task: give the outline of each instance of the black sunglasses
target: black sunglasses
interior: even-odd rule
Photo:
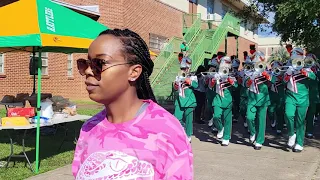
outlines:
[[[121,65],[132,64],[130,63],[125,63],[111,64],[105,68],[102,68],[107,64],[108,64],[106,60],[102,59],[95,58],[91,60],[83,59],[82,58],[77,60],[77,67],[79,71],[79,73],[83,76],[85,75],[85,71],[86,71],[88,67],[90,67],[95,77],[96,76],[100,76],[102,72],[103,72],[108,69],[115,66]]]

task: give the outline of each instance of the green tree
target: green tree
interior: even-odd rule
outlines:
[[[291,41],[296,44],[312,49],[319,48],[320,46],[320,0],[252,0],[250,5],[241,10],[237,15],[245,21],[250,18],[255,20],[256,26],[263,22],[263,17],[268,19],[268,15],[271,11],[275,13],[274,23],[270,25],[274,32],[278,33],[284,42]]]
[[[267,63],[272,63],[274,61],[278,61],[283,63],[287,62],[287,61],[290,57],[288,52],[287,51],[284,47],[280,47],[280,48],[273,52],[271,54],[267,61],[269,62]]]

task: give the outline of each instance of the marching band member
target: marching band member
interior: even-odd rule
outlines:
[[[193,111],[196,106],[197,105],[195,96],[193,90],[198,87],[198,83],[197,78],[196,76],[189,76],[183,75],[181,76],[177,76],[175,81],[174,84],[174,88],[176,91],[176,97],[174,105],[175,106],[174,115],[180,122],[182,126],[183,126],[188,137],[190,142],[191,142],[191,138],[193,131]]]
[[[211,127],[213,126],[213,118],[212,120],[213,114],[213,100],[216,94],[215,90],[211,88],[213,87],[211,86],[209,86],[209,82],[211,82],[212,77],[208,76],[205,76],[206,88],[207,108],[206,106],[209,117],[208,119],[210,119],[208,123],[208,126]],[[209,72],[217,72],[218,67],[219,65],[217,61],[214,61],[213,63],[209,65]],[[216,128],[214,127],[211,129],[214,131],[216,131]]]
[[[316,108],[318,103],[319,104],[320,103],[319,90],[319,83],[320,73],[318,65],[317,67],[316,59],[317,59],[315,55],[310,53],[307,53],[304,61],[307,68],[311,68],[312,72],[316,74],[317,78],[316,80],[310,80],[309,85],[309,103],[310,103],[309,107],[307,111],[306,120],[306,137],[309,138],[313,138],[314,121],[316,113]]]
[[[281,134],[282,130],[283,130],[284,120],[284,113],[283,115],[284,107],[284,98],[285,90],[284,86],[282,82],[282,78],[281,67],[284,65],[280,62],[278,61],[274,61],[269,65],[271,65],[271,69],[274,71],[270,72],[276,77],[275,83],[270,85],[269,94],[271,103],[268,109],[268,116],[272,123],[273,122],[271,126],[274,128],[275,126],[277,129],[277,134]],[[274,72],[277,71],[279,72]]]
[[[307,111],[309,104],[309,90],[308,85],[309,79],[315,80],[316,78],[315,74],[308,68],[303,68],[303,50],[300,48],[293,48],[291,56],[293,66],[289,67],[284,76],[283,80],[286,85],[287,89],[285,93],[285,116],[287,124],[289,138],[288,141],[288,146],[293,149],[294,152],[302,152],[303,148],[305,133],[305,119]],[[294,127],[296,127],[296,135],[295,132]]]
[[[247,107],[248,97],[248,87],[244,84],[245,80],[246,74],[250,74],[252,72],[253,68],[253,65],[250,59],[246,59],[242,64],[243,67],[239,74],[237,78],[238,84],[242,85],[240,87],[240,117],[243,119],[244,123],[244,127],[247,128],[248,126],[246,118]],[[251,66],[252,68],[250,68]],[[248,130],[249,132],[249,129]]]
[[[219,67],[219,73],[216,73],[214,78],[211,79],[210,86],[211,88],[215,87],[216,93],[217,93],[213,101],[214,110],[213,121],[216,126],[218,130],[217,138],[220,139],[222,138],[222,146],[228,146],[229,144],[229,140],[231,139],[232,123],[232,102],[231,87],[237,87],[237,82],[234,77],[232,77],[228,76],[228,71],[230,67],[227,62],[231,61],[229,57],[223,57],[221,63]],[[224,122],[223,124],[222,120],[223,118]]]
[[[244,84],[249,88],[248,95],[247,117],[247,121],[249,126],[250,132],[250,142],[255,143],[254,150],[259,150],[261,149],[265,139],[266,117],[267,112],[267,108],[270,104],[270,99],[268,90],[267,81],[274,83],[275,79],[274,76],[270,75],[266,70],[266,66],[259,67],[261,62],[264,62],[265,60],[263,53],[253,50],[253,46],[250,46],[250,51],[253,55],[252,59],[253,63],[261,69],[257,70],[257,68],[252,74],[247,75]]]

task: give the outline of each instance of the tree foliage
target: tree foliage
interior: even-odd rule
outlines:
[[[255,20],[256,25],[263,23],[263,17],[267,19],[270,12],[275,12],[274,23],[269,24],[273,31],[277,33],[281,37],[284,42],[290,41],[294,43],[308,48],[309,49],[314,49],[320,47],[320,0],[252,0],[251,5],[244,7],[245,8],[236,14],[245,21],[250,18]]]
[[[289,53],[287,51],[284,47],[280,47],[280,48],[273,52],[271,54],[267,61],[269,62],[267,63],[272,63],[274,61],[278,61],[283,63],[287,62],[287,61],[290,57]]]

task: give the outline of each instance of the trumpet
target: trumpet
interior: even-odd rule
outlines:
[[[282,74],[287,70],[283,69],[284,68],[279,66],[277,67],[273,67],[271,71],[272,71],[272,75],[273,74],[276,76],[278,76]]]
[[[251,64],[244,64],[243,69],[248,70],[248,71],[253,70],[253,65]]]

